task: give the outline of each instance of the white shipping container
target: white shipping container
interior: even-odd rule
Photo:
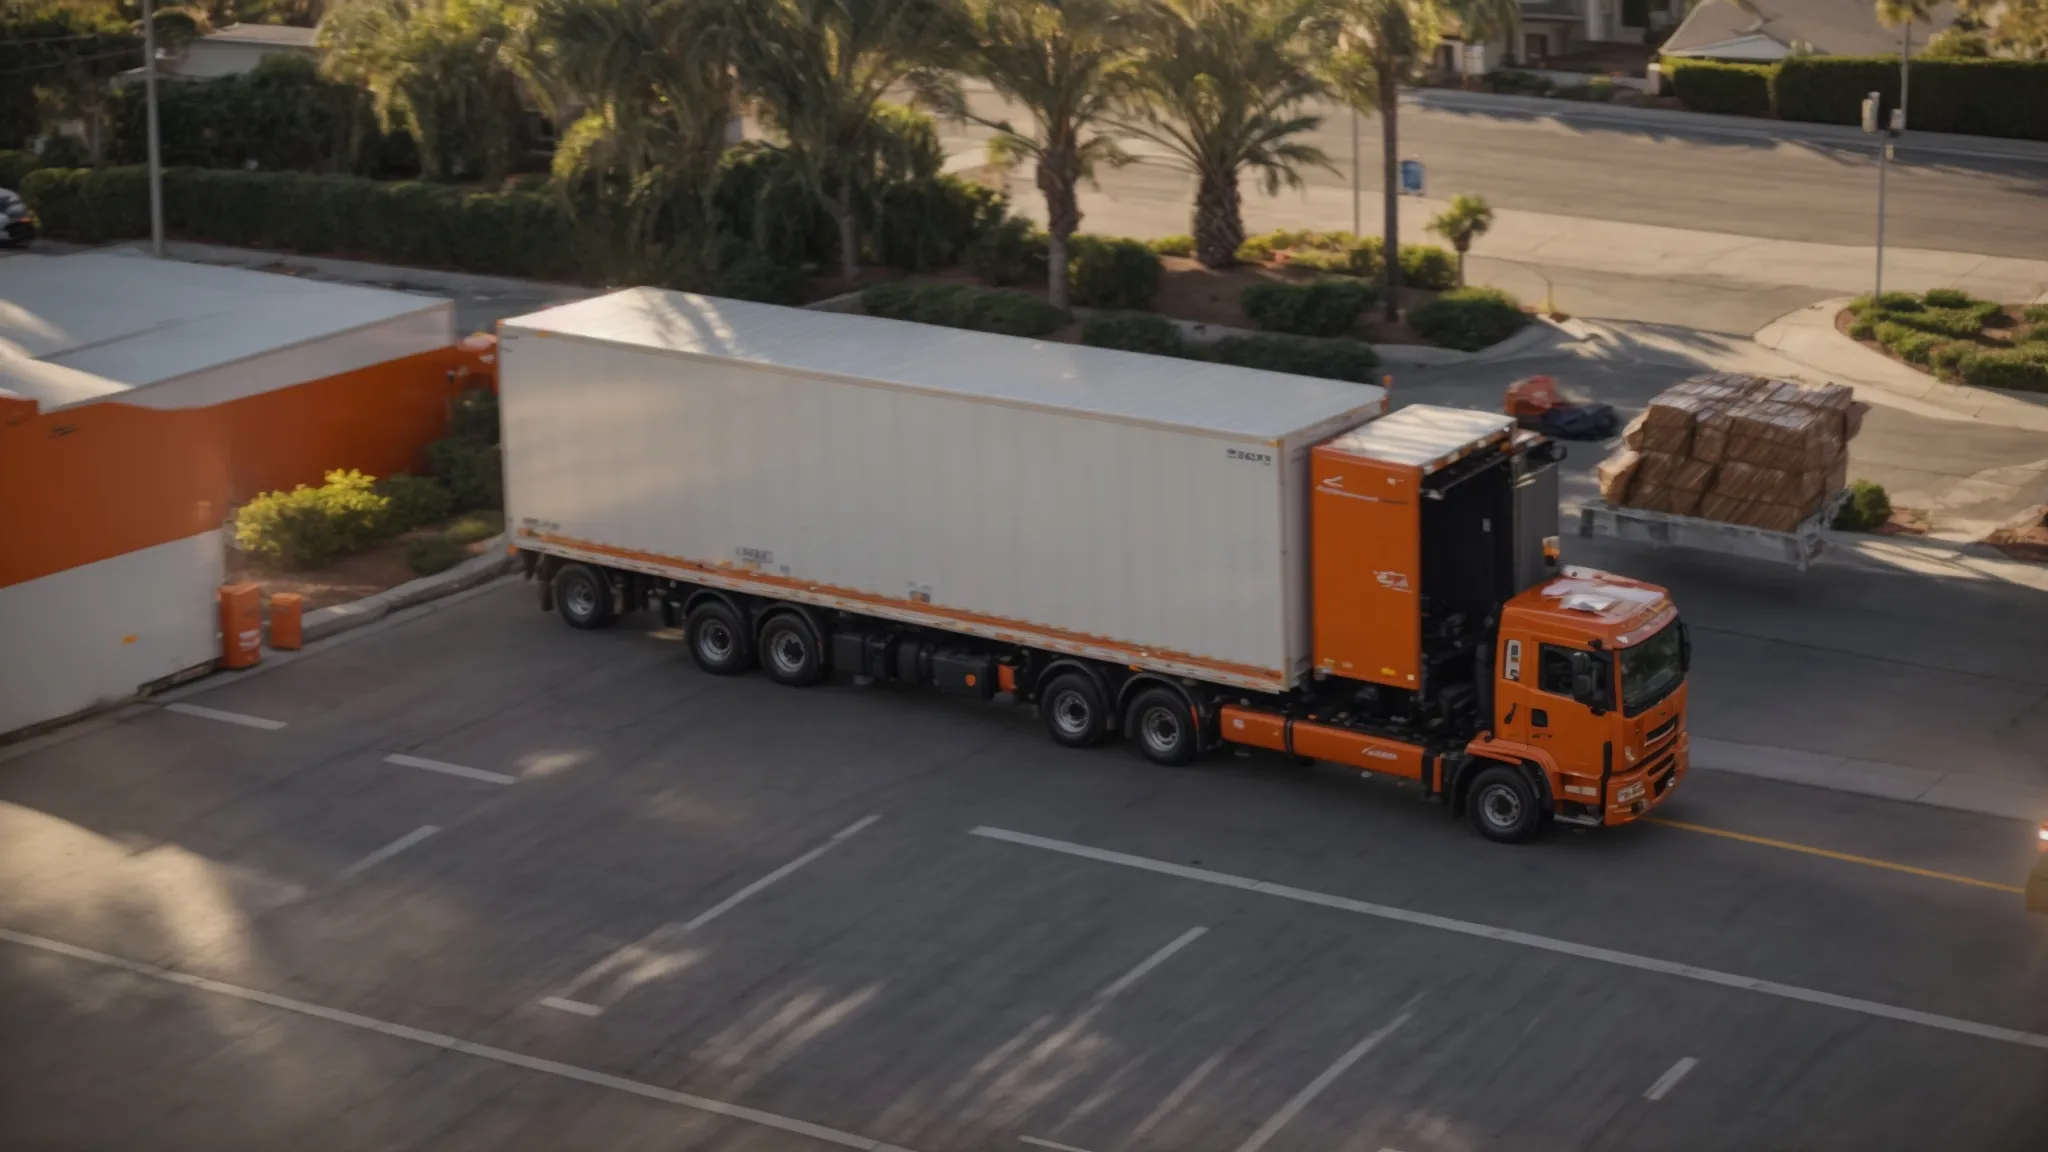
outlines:
[[[1309,666],[1308,448],[1386,410],[1385,392],[1377,387],[862,317],[636,288],[503,322],[500,379],[508,516],[524,548],[1271,691],[1291,687]]]

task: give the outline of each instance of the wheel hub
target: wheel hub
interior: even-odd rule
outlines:
[[[778,633],[770,646],[770,656],[779,671],[792,675],[801,672],[806,662],[807,653],[803,641],[792,632],[786,630]]]
[[[1091,708],[1079,692],[1066,692],[1053,702],[1054,719],[1061,732],[1069,736],[1078,736],[1088,729],[1091,718]]]
[[[1512,788],[1501,785],[1489,788],[1481,800],[1481,811],[1488,824],[1498,829],[1507,830],[1514,828],[1520,821],[1523,808],[1522,802]]]
[[[708,660],[715,663],[722,663],[729,659],[734,649],[734,638],[730,631],[721,621],[709,621],[700,628],[698,646],[701,654]]]
[[[579,618],[586,619],[595,615],[599,605],[597,589],[587,581],[577,579],[566,591],[566,602],[571,613]]]
[[[1171,709],[1163,707],[1156,707],[1146,711],[1140,723],[1142,737],[1150,750],[1161,755],[1170,754],[1179,744],[1181,732],[1178,718]]]

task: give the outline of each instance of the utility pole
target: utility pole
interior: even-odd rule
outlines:
[[[1901,90],[1898,109],[1902,119],[1907,108],[1908,100],[1909,67],[1911,44],[1911,36],[1912,20],[1908,19],[1902,24],[1901,71]]]
[[[1360,113],[1354,103],[1350,111],[1351,153],[1352,232],[1355,237],[1362,231],[1360,136]]]
[[[145,51],[144,75],[146,102],[146,127],[151,239],[151,256],[161,259],[165,256],[157,86],[157,56],[154,20],[154,0],[143,0],[142,11],[144,25]]]
[[[1889,125],[1880,125],[1881,93],[1871,91],[1862,105],[1862,126],[1865,132],[1879,137],[1875,281],[1872,298],[1874,302],[1883,294],[1884,240],[1886,179],[1892,140],[1903,130],[1905,119],[1903,108],[1896,108],[1891,113]]]

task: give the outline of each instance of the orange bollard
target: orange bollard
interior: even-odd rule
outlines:
[[[294,593],[277,593],[269,597],[269,643],[272,648],[287,651],[296,651],[302,647],[302,595]]]
[[[2038,841],[2041,852],[2029,876],[2025,891],[2026,907],[2030,912],[2048,914],[2048,821],[2043,821],[2038,828]]]
[[[220,666],[227,669],[241,669],[255,666],[260,662],[262,632],[260,586],[253,583],[223,585],[219,594],[221,619],[220,624],[223,649]]]

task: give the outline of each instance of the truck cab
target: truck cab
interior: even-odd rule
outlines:
[[[1684,724],[1686,675],[1691,660],[1686,628],[1663,589],[1603,572],[1568,566],[1556,576],[1518,594],[1505,605],[1500,620],[1490,727],[1467,746],[1470,756],[1535,765],[1544,778],[1554,818],[1563,823],[1593,826],[1633,822],[1661,800],[1687,771],[1689,737]]]

